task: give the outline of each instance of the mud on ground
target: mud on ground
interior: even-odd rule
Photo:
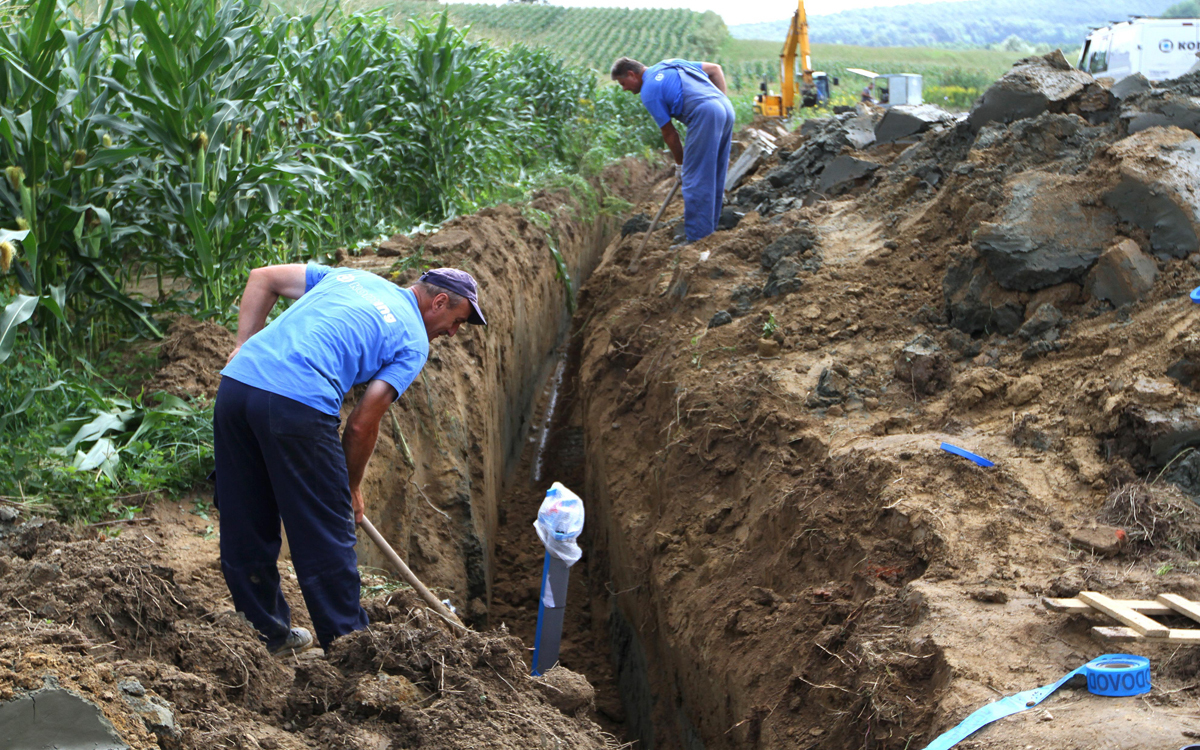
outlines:
[[[918,748],[999,696],[1043,685],[1101,653],[1126,651],[1151,657],[1156,688],[1146,698],[1108,699],[1069,687],[1030,714],[994,725],[959,746],[976,748],[1178,748],[1200,729],[1193,648],[1098,641],[1089,628],[1112,620],[1046,612],[1040,598],[1097,589],[1117,598],[1150,598],[1169,591],[1195,599],[1199,487],[1191,466],[1200,393],[1192,374],[1200,313],[1186,296],[1200,277],[1194,237],[1200,221],[1197,193],[1174,178],[1195,166],[1196,134],[1168,124],[1136,129],[1136,109],[1175,94],[1151,91],[1132,104],[1049,56],[1025,61],[997,87],[1028,92],[1040,80],[1065,76],[1021,119],[936,120],[900,141],[855,151],[845,134],[880,115],[869,111],[811,124],[737,191],[740,225],[674,250],[669,229],[656,233],[636,275],[626,269],[642,234],[615,240],[583,292],[573,334],[584,412],[589,517],[583,565],[608,572],[609,612],[593,610],[596,626],[611,629],[631,738],[656,747]],[[987,469],[939,449],[947,441],[996,462]],[[868,163],[823,184],[820,177],[839,159]]]

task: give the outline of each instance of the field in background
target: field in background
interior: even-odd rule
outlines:
[[[849,67],[863,68],[878,73],[916,73],[924,76],[925,100],[952,108],[967,108],[982,91],[1025,55],[1019,52],[980,49],[958,50],[922,47],[868,47],[833,44],[817,44],[812,47],[812,67],[839,79],[839,86],[834,89],[835,99],[856,100],[867,79],[846,71]],[[732,88],[744,91],[754,90],[765,77],[771,81],[773,90],[778,88],[780,42],[734,39],[730,36],[719,48],[717,58],[725,68]]]
[[[396,0],[377,7],[399,25],[411,18],[429,18],[447,9],[454,24],[470,26],[469,36],[502,44],[520,43],[545,46],[568,61],[594,68],[602,78],[615,58],[625,54],[649,64],[668,57],[708,60],[724,65],[732,92],[741,119],[749,117],[749,100],[765,79],[777,90],[780,42],[734,39],[716,14],[679,9],[574,8],[516,3],[497,6],[477,4],[445,4],[424,0]],[[988,84],[1026,54],[1018,51],[916,47],[876,47],[825,44],[813,46],[813,66],[839,78],[840,87],[834,89],[836,103],[854,102],[866,80],[845,70],[852,66],[884,73],[916,73],[924,75],[928,100],[953,108],[967,108]],[[298,10],[315,0],[296,0],[284,9]],[[360,3],[354,0],[342,6],[354,11]]]

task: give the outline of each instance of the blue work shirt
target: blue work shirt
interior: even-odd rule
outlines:
[[[642,88],[640,92],[641,100],[659,128],[663,128],[673,117],[682,121],[684,113],[683,104],[683,90],[679,71],[672,66],[684,66],[692,68],[704,75],[701,63],[676,59],[669,59],[651,66],[644,71]]]
[[[244,343],[236,357],[221,371],[222,375],[252,386],[290,398],[330,415],[338,415],[346,392],[353,386],[376,378],[392,385],[398,394],[403,393],[424,366],[429,354],[428,336],[414,293],[369,272],[309,264],[306,269],[306,291],[287,311]]]

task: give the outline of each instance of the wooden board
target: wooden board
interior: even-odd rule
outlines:
[[[1196,621],[1200,622],[1200,604],[1196,603],[1176,594],[1161,594],[1156,597],[1156,601],[1167,606],[1173,611],[1184,615]]]
[[[1091,629],[1096,635],[1105,640],[1121,642],[1135,641],[1141,643],[1157,643],[1191,645],[1200,645],[1200,629],[1169,629],[1166,637],[1146,637],[1129,627],[1095,627]]]
[[[1097,592],[1080,592],[1077,599],[1106,614],[1149,638],[1167,638],[1170,632],[1169,628],[1160,624],[1120,602]]]
[[[1096,611],[1089,605],[1077,598],[1059,598],[1043,597],[1043,605],[1049,610],[1057,612],[1085,614]],[[1153,600],[1120,600],[1120,603],[1141,614],[1149,616],[1158,616],[1172,614],[1177,610],[1164,603]]]

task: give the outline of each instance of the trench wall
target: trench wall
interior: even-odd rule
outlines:
[[[469,622],[484,625],[490,593],[494,540],[504,484],[528,432],[530,407],[570,319],[567,295],[550,248],[557,247],[573,280],[583,279],[594,268],[617,225],[614,218],[588,216],[567,193],[542,194],[525,208],[499,206],[447,223],[435,236],[415,238],[412,249],[420,250],[424,267],[455,266],[470,271],[479,283],[481,304],[489,323],[488,327],[464,326],[454,339],[434,341],[425,370],[381,422],[379,440],[364,482],[367,515],[424,582],[452,601]],[[420,269],[398,269],[394,259],[371,256],[346,262],[385,275],[406,286],[416,280]],[[629,160],[608,171],[607,188],[619,195],[634,188],[649,167]],[[359,557],[362,565],[387,569],[381,554],[360,532]],[[357,400],[352,395],[343,410],[344,420]]]

